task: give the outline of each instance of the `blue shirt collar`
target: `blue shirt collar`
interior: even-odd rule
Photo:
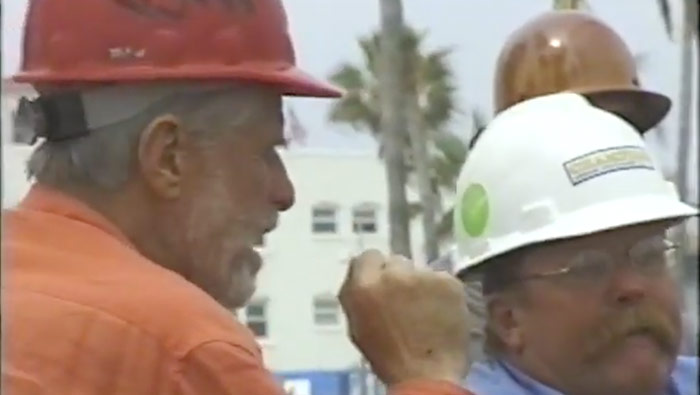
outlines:
[[[502,395],[563,395],[562,393],[537,381],[512,365],[502,360],[490,360],[473,364],[464,386],[475,394]],[[679,357],[675,367],[667,390],[664,395],[698,395],[698,357]]]

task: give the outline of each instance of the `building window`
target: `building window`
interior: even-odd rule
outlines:
[[[245,307],[246,323],[247,325],[257,337],[268,338],[267,311],[267,301],[252,301]]]
[[[361,206],[353,209],[353,233],[377,233],[377,208],[367,205]]]
[[[312,229],[313,233],[322,234],[337,233],[337,208],[329,205],[324,205],[322,206],[317,206],[312,209]]]
[[[316,326],[323,327],[333,327],[340,324],[340,308],[337,299],[331,296],[321,296],[314,298],[314,322]]]

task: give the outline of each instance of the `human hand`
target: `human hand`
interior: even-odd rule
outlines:
[[[388,385],[420,379],[449,381],[458,384],[468,371],[469,316],[464,289],[460,281],[449,274],[414,268],[410,261],[400,256],[386,257],[378,251],[370,250],[351,261],[347,276],[339,294],[339,300],[348,319],[350,337],[367,359],[378,377]]]

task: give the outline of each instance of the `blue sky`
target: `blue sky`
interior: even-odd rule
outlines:
[[[470,134],[469,114],[472,109],[482,110],[487,115],[491,113],[491,90],[493,69],[497,55],[508,34],[528,19],[550,8],[552,0],[403,0],[407,23],[429,32],[425,48],[449,46],[455,50],[451,62],[457,77],[460,110],[466,115],[457,117],[452,128],[455,133],[465,135]],[[326,78],[342,61],[361,62],[361,55],[356,43],[357,37],[368,33],[377,27],[379,18],[378,0],[283,0],[290,20],[290,28],[300,65],[314,75]],[[635,54],[644,54],[645,60],[641,75],[642,83],[649,89],[654,89],[676,98],[679,85],[679,46],[668,39],[664,31],[655,0],[588,0],[593,12],[617,30]],[[370,138],[358,134],[347,128],[327,123],[329,100],[295,98],[289,100],[302,123],[309,132],[308,146],[348,150],[371,150],[375,147]],[[3,1],[3,75],[7,76],[17,69],[23,16],[27,0]],[[670,147],[675,146],[676,106],[665,122]],[[656,145],[659,155],[668,164],[672,163],[673,149],[663,148],[652,135],[649,140]]]

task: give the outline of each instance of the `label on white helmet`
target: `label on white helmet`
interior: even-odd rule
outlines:
[[[564,168],[572,184],[577,185],[581,183],[603,175],[618,171],[636,169],[645,169],[654,170],[654,166],[653,161],[649,154],[642,147],[634,146],[618,146],[594,151],[575,158],[564,163]]]

